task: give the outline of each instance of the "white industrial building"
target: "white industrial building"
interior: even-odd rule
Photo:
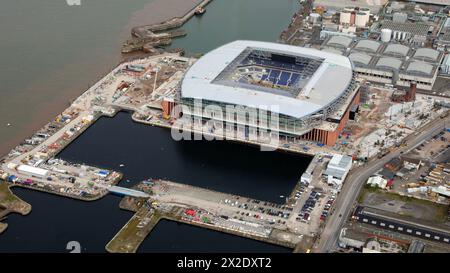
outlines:
[[[403,87],[409,87],[412,82],[416,82],[419,89],[427,90],[431,90],[433,86],[439,71],[439,65],[444,57],[442,52],[429,48],[414,48],[398,43],[386,43],[379,41],[364,39],[356,41],[347,37],[334,36],[325,41],[322,47],[323,51],[339,53],[349,57],[353,64],[355,72],[362,78],[372,82],[384,84],[390,84]]]
[[[326,178],[329,184],[335,185],[339,190],[346,177],[352,166],[352,157],[345,155],[335,154],[329,162],[327,168],[323,174]]]
[[[446,56],[443,61],[441,67],[441,73],[445,75],[450,76],[450,55],[446,55]]]
[[[447,18],[442,27],[440,33],[434,43],[434,44],[438,50],[443,51],[450,49],[450,17],[448,18]]]
[[[368,179],[367,184],[373,187],[379,187],[377,188],[385,189],[388,181],[381,176],[373,176]]]
[[[314,157],[301,177],[301,182],[308,184],[312,182],[313,174],[313,172],[315,168],[318,163],[320,156],[316,155]]]
[[[17,170],[19,174],[28,175],[34,177],[40,178],[44,178],[47,176],[48,172],[48,170],[27,165],[19,165],[17,168]]]
[[[448,187],[444,186],[439,186],[437,187],[432,187],[432,192],[436,193],[440,195],[442,195],[448,198],[450,198],[450,189]]]

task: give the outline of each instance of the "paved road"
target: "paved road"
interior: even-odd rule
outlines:
[[[350,215],[354,203],[365,181],[386,163],[393,158],[397,157],[403,152],[407,152],[423,141],[432,137],[441,131],[447,123],[449,125],[449,117],[442,119],[439,118],[417,132],[419,134],[409,136],[405,139],[407,144],[406,146],[388,154],[382,158],[373,161],[362,167],[352,170],[347,179],[339,195],[335,204],[335,210],[333,214],[329,219],[327,224],[321,236],[318,247],[313,251],[318,252],[326,252],[333,251],[337,245],[338,236],[341,229]]]

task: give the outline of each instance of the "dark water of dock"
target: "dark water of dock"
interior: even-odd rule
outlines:
[[[127,187],[150,177],[164,179],[229,193],[280,203],[285,201],[279,196],[286,196],[290,193],[309,163],[310,158],[276,152],[261,152],[259,148],[223,141],[187,141],[179,142],[172,140],[170,130],[137,123],[131,120],[131,115],[124,112],[119,112],[114,119],[104,117],[99,120],[57,156],[72,162],[84,163],[110,169],[115,169],[124,173],[124,178],[121,185]]]
[[[279,195],[289,193],[311,159],[297,156],[272,152],[260,152],[258,148],[225,142],[190,141],[176,142],[171,139],[169,130],[140,124],[133,122],[129,113],[121,112],[114,118],[102,118],[98,121],[74,142],[60,153],[59,157],[69,160],[120,170],[126,174],[122,186],[130,186],[135,182],[151,176],[156,178],[160,177],[227,192],[274,201],[282,201]],[[128,221],[132,214],[118,209],[120,198],[111,195],[94,202],[82,202],[38,192],[17,188],[12,191],[22,199],[32,204],[33,210],[28,216],[10,215],[6,221],[9,225],[8,230],[0,236],[0,252],[28,252],[32,251],[47,252],[64,252],[68,241],[79,241],[84,252],[103,252],[106,244],[123,225]],[[178,251],[199,252],[215,251],[220,252],[285,252],[291,250],[280,247],[230,235],[166,221],[162,221],[140,247],[139,252],[174,252]],[[134,182],[127,183],[127,179]],[[120,168],[120,164],[126,165]]]
[[[257,253],[287,253],[292,252],[292,249],[286,248],[236,236],[185,224],[167,220],[161,220],[153,230],[151,234],[145,239],[138,250],[138,252],[143,253],[161,252],[164,253],[181,253],[179,252],[195,253],[209,251],[218,253],[223,252],[244,253],[248,252]]]
[[[0,237],[0,253],[9,252],[19,253],[28,252],[67,253],[67,243],[73,241],[80,242],[81,252],[97,253],[105,251],[104,247],[131,217],[133,213],[117,209],[121,198],[110,195],[96,202],[84,202],[19,188],[12,190],[21,198],[33,204],[33,211],[26,217],[15,214],[9,215],[7,221],[9,227]],[[252,252],[290,252],[293,250],[274,245],[191,226],[170,221],[162,220],[144,241],[137,252]]]
[[[10,214],[6,221],[8,228],[0,237],[0,252],[69,252],[66,248],[68,242],[75,241],[80,243],[82,252],[105,252],[104,247],[132,216],[131,212],[120,210],[118,206],[121,198],[110,195],[98,201],[92,202],[85,202],[20,188],[14,188],[13,192],[22,199],[32,204],[32,212],[25,217],[17,214]]]

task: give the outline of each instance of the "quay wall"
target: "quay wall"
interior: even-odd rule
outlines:
[[[188,20],[194,16],[195,10],[199,7],[204,7],[209,4],[213,0],[203,0],[199,2],[199,0],[181,0],[182,3],[178,3],[180,0],[158,0],[148,5],[148,7],[143,9],[142,13],[146,12],[157,11],[161,10],[157,16],[153,16],[153,22],[149,22],[145,24],[134,23],[135,27],[133,27],[131,31],[134,36],[140,37],[138,30],[143,29],[153,31],[161,31],[179,27],[185,24]],[[175,5],[175,7],[168,9],[169,8],[162,9],[160,5]],[[192,7],[186,11],[185,7],[181,6],[181,4],[185,5],[189,5]],[[178,6],[182,10],[177,10],[176,6]],[[168,14],[164,13],[163,11],[171,12]],[[147,19],[149,17],[147,13],[146,15]],[[183,12],[187,12],[183,15],[182,14]]]
[[[257,142],[234,138],[234,139],[225,138],[224,140],[254,146],[262,146],[273,149],[279,152],[285,152],[305,156],[314,156],[317,154],[313,151],[309,152],[306,152],[302,150],[293,149],[289,147],[276,146],[268,144],[262,144]],[[180,129],[167,123],[157,122],[153,120],[148,121],[137,119],[133,114],[132,118],[135,122],[144,124],[154,126],[170,129]],[[183,128],[183,130],[186,130],[191,133],[200,134],[210,137],[223,137],[223,135],[219,135],[190,128]]]

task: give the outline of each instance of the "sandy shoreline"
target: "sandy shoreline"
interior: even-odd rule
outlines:
[[[7,154],[24,140],[32,135],[60,113],[68,107],[69,102],[75,99],[85,91],[87,84],[93,85],[103,74],[109,73],[110,68],[107,63],[103,69],[97,70],[92,72],[92,76],[88,82],[84,82],[76,83],[75,86],[67,90],[62,90],[64,94],[53,100],[51,99],[33,115],[32,121],[28,123],[17,131],[11,139],[0,143],[0,158]],[[162,22],[175,17],[182,17],[201,3],[204,0],[154,0],[143,8],[133,13],[125,26],[119,36],[122,40],[127,34],[129,38],[132,27]],[[120,55],[111,58],[117,59],[118,64],[123,57]],[[8,131],[8,128],[3,129]]]

